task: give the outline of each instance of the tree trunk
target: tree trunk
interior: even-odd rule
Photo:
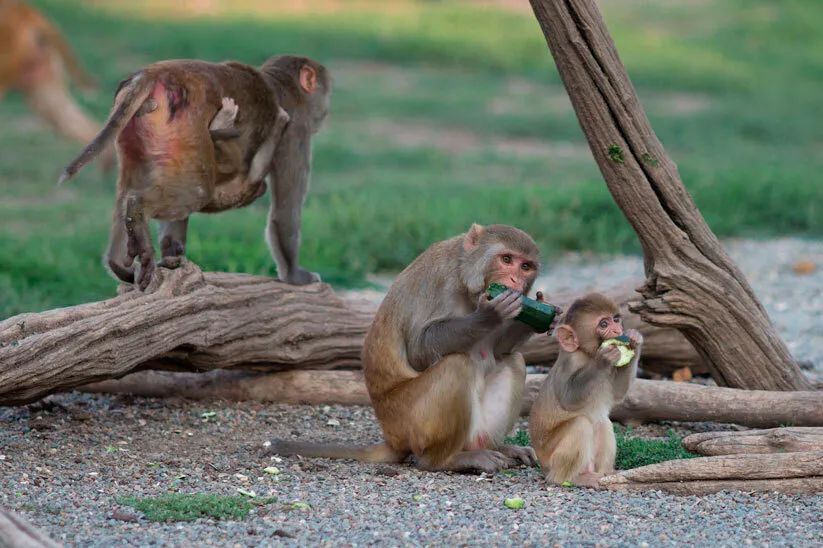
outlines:
[[[20,517],[0,508],[0,547],[5,548],[57,548],[60,546]]]
[[[646,321],[655,325],[678,328],[702,355],[718,384],[737,388],[769,390],[806,390],[811,386],[794,361],[741,272],[731,260],[708,227],[682,183],[675,165],[666,154],[648,122],[594,0],[530,0],[591,149],[611,193],[638,235],[644,252],[646,281],[639,291],[644,298],[631,307]]]
[[[222,399],[242,401],[318,404],[371,405],[361,371],[297,371],[262,373],[217,370],[202,374],[142,371],[117,380],[104,381],[82,387],[83,391],[125,393],[149,397],[166,397],[177,396],[198,399]],[[769,427],[791,422],[798,425],[823,426],[823,392],[766,392],[707,387],[682,383],[638,379],[632,385],[626,400],[612,411],[611,417],[622,422],[655,420],[704,421],[725,422],[758,427]],[[528,375],[521,415],[527,415],[546,375]]]
[[[155,281],[146,293],[130,291],[110,300],[32,314],[23,314],[0,322],[0,405],[22,404],[54,392],[109,378],[117,378],[138,369],[209,370],[220,368],[265,370],[357,368],[363,340],[377,305],[341,301],[326,284],[298,287],[286,285],[269,278],[235,274],[203,273],[191,262],[176,270],[160,269],[162,279]],[[679,333],[650,326],[630,317],[626,320],[640,329],[648,339],[644,354],[661,367],[676,367],[685,363],[700,368],[700,357]],[[534,337],[526,352],[532,363],[553,363],[558,351],[554,338],[543,335]],[[191,381],[201,391],[206,389],[200,381]]]
[[[673,460],[626,470],[601,478],[599,484],[604,485],[626,483],[653,483],[679,481],[724,480],[734,479],[753,480],[823,476],[823,452],[802,452],[798,453],[752,455],[726,455]]]
[[[683,444],[686,449],[692,452],[710,456],[719,455],[742,454],[783,453],[790,452],[823,451],[823,428],[815,427],[792,427],[762,430],[707,432],[689,435],[683,439]]]

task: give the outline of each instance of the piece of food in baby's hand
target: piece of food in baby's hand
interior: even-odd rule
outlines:
[[[603,341],[600,347],[604,347],[613,345],[617,346],[621,356],[619,360],[615,365],[615,367],[622,367],[631,362],[635,354],[634,350],[629,347],[630,339],[624,335]]]

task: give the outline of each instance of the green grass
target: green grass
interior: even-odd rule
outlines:
[[[631,428],[622,429],[615,425],[615,432],[617,447],[617,451],[615,467],[619,470],[625,470],[671,460],[693,458],[699,455],[688,452],[682,445],[682,439],[677,436],[670,429],[667,440],[650,440],[631,436]]]
[[[191,521],[202,518],[211,518],[221,520],[243,520],[252,508],[274,502],[275,498],[271,497],[255,499],[243,496],[228,496],[205,494],[188,494],[170,493],[162,496],[141,498],[131,497],[122,497],[118,499],[118,503],[132,507],[144,514],[149,521],[162,522]]]
[[[106,116],[116,82],[141,65],[163,58],[196,57],[214,61],[231,58],[257,64],[272,54],[290,51],[311,55],[330,67],[335,81],[330,120],[316,138],[311,191],[305,209],[301,262],[336,285],[357,286],[373,271],[398,271],[431,243],[465,230],[471,222],[515,224],[535,235],[547,264],[562,250],[639,252],[638,240],[611,198],[593,161],[535,20],[528,14],[452,1],[348,2],[335,12],[286,9],[292,3],[219,2],[216,16],[163,19],[177,4],[154,1],[151,6],[120,0],[79,4],[68,0],[45,0],[35,3],[63,29],[85,65],[92,68],[101,85],[99,93],[78,99],[99,118]],[[823,70],[823,3],[814,1],[714,0],[696,3],[603,2],[607,22],[653,126],[677,164],[686,185],[713,230],[720,236],[766,237],[781,234],[823,237],[823,188],[818,179],[823,167],[823,132],[814,113],[820,112]],[[53,186],[58,172],[81,148],[54,135],[30,114],[20,96],[11,92],[0,103],[0,311],[1,317],[113,296],[116,286],[101,266],[114,194],[114,176],[104,177],[92,166],[64,189]],[[243,210],[191,218],[188,256],[206,269],[271,274],[275,271],[262,237],[269,197]]]
[[[614,426],[617,449],[615,466],[617,470],[624,470],[671,460],[697,457],[682,446],[682,439],[677,436],[670,429],[667,440],[647,439],[632,436],[630,427],[624,429],[617,425]],[[519,429],[514,436],[506,438],[505,443],[523,446],[530,446],[530,440],[528,432]]]

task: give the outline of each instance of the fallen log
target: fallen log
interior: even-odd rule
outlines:
[[[689,451],[703,455],[757,454],[814,451],[823,451],[823,428],[817,427],[786,427],[763,430],[709,432],[693,434],[683,438],[683,445]]]
[[[0,322],[0,405],[13,405],[33,401],[47,394],[103,379],[120,377],[138,368],[174,367],[198,371],[236,367],[278,370],[301,367],[330,368],[358,366],[363,336],[370,319],[350,311],[325,283],[296,287],[265,277],[220,273],[202,273],[195,264],[188,262],[176,270],[163,269],[146,292],[130,291],[109,300],[35,314],[23,314]]]
[[[57,548],[60,546],[22,518],[3,509],[0,509],[0,547],[7,548]]]
[[[118,378],[140,369],[165,369],[200,372],[221,368],[265,371],[358,368],[361,345],[377,305],[356,306],[337,297],[325,283],[296,287],[265,277],[223,273],[205,273],[188,261],[177,270],[159,269],[159,276],[145,293],[131,290],[109,300],[33,314],[22,314],[0,322],[0,405],[13,405],[31,402],[50,393],[106,379]],[[676,368],[686,362],[699,369],[699,356],[678,332],[637,324],[647,338],[643,355]],[[532,362],[552,363],[558,354],[555,339],[544,335],[533,338],[525,351]],[[622,303],[630,298],[623,289]]]
[[[776,492],[795,495],[823,493],[823,477],[804,477],[800,478],[757,480],[718,480],[675,482],[643,483],[626,483],[610,484],[605,488],[615,491],[646,491],[655,490],[662,491],[677,495],[693,495],[700,496],[725,491],[740,491],[749,493],[758,492]]]
[[[621,422],[633,421],[652,422],[664,420],[730,423],[759,428],[770,428],[788,424],[796,426],[823,426],[823,391],[795,391],[791,392],[737,389],[720,387],[709,387],[696,384],[661,381],[645,381],[637,378],[624,400],[612,410],[612,418]]]
[[[599,482],[603,486],[626,483],[656,483],[680,481],[721,480],[748,480],[775,479],[823,476],[823,451],[791,453],[752,455],[748,454],[738,455],[725,455],[673,460],[626,470],[601,478]]]
[[[290,403],[360,405],[370,405],[361,371],[294,371],[264,374],[235,371],[213,371],[200,375],[181,373],[146,371],[135,373],[119,380],[104,381],[83,387],[83,391],[125,393],[150,397],[180,396],[196,399],[219,399]],[[807,426],[823,426],[823,392],[782,392],[746,391],[663,381],[637,379],[633,384],[626,399],[612,411],[612,418],[621,422],[673,420],[725,422],[757,427],[777,426],[788,423]],[[521,414],[527,415],[546,375],[528,375]]]

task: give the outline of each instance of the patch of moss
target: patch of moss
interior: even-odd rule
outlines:
[[[657,463],[672,460],[697,457],[697,455],[689,452],[683,447],[681,438],[669,430],[667,439],[662,440],[658,439],[652,440],[630,436],[631,428],[623,429],[618,426],[614,426],[617,448],[616,469],[623,470]]]
[[[206,494],[188,494],[170,493],[161,496],[140,498],[132,497],[121,497],[117,499],[118,503],[132,507],[143,513],[149,521],[160,522],[191,521],[207,517],[218,519],[240,520],[245,518],[253,507],[265,505],[276,501],[274,497],[263,497],[254,499],[242,496],[230,496]]]
[[[624,164],[624,155],[621,147],[615,144],[613,144],[608,147],[608,155],[611,160],[617,163]]]

